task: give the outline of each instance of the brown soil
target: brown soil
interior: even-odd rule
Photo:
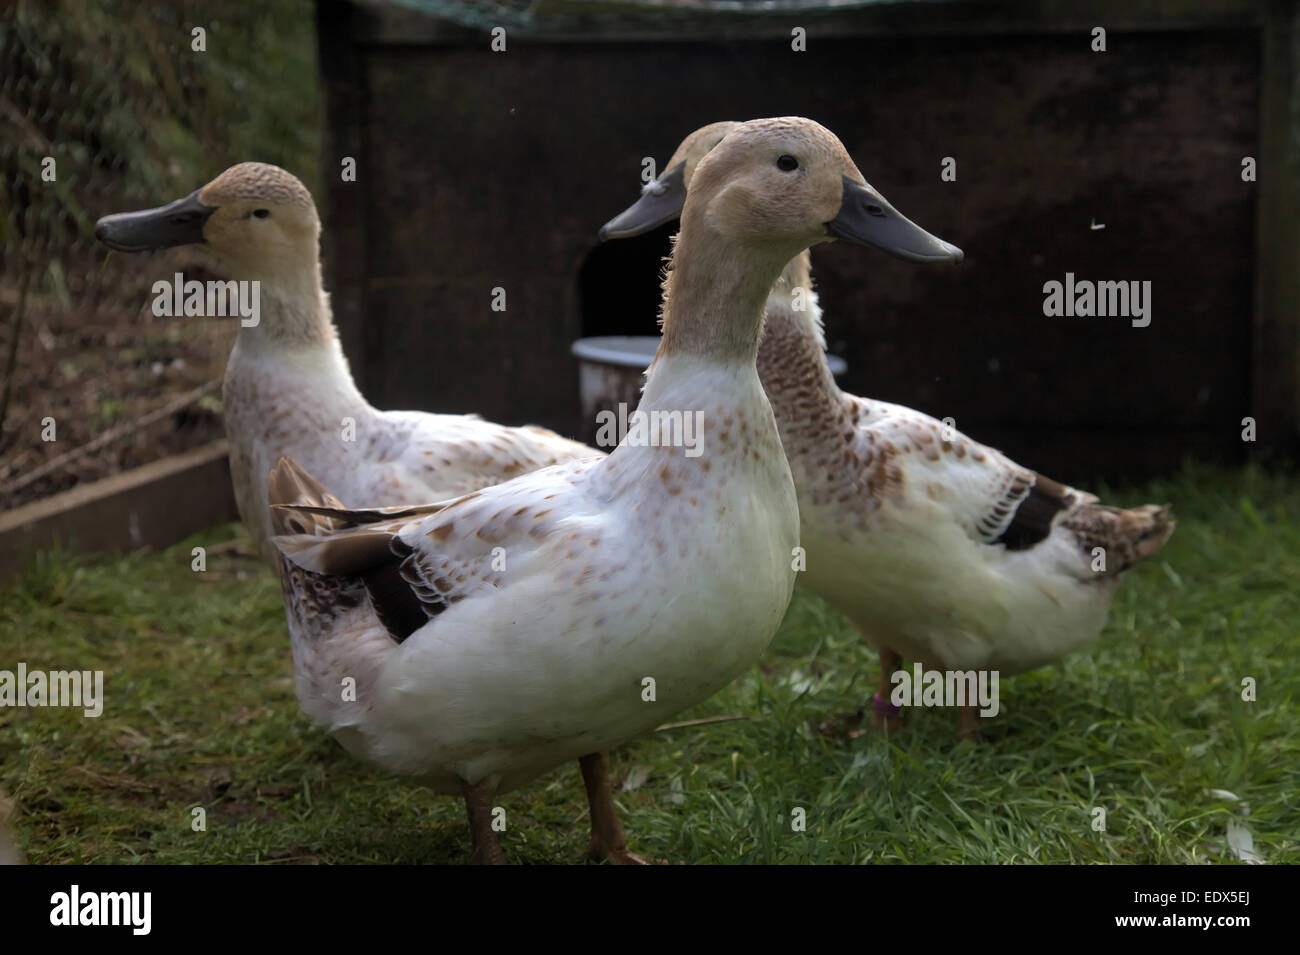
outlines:
[[[235,319],[163,318],[152,315],[152,283],[184,270],[187,279],[207,280],[206,261],[198,251],[181,249],[158,255],[124,255],[100,247],[80,256],[82,269],[52,270],[31,279],[19,341],[9,406],[0,430],[0,511],[200,446],[223,436],[219,391],[18,488],[33,469],[116,428],[127,427],[149,412],[206,383],[220,379],[237,328]],[[17,268],[6,268],[0,278],[0,378],[4,372],[21,282]],[[55,441],[42,440],[43,422],[47,417],[55,420]]]

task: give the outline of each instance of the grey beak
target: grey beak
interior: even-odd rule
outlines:
[[[204,204],[198,200],[199,189],[187,196],[159,208],[109,215],[98,220],[95,230],[95,237],[112,248],[123,252],[139,252],[180,245],[204,242],[203,229],[205,223],[217,207]]]
[[[945,261],[960,263],[965,256],[961,249],[927,232],[901,214],[881,195],[870,187],[843,177],[842,203],[838,215],[825,225],[829,235],[861,245],[874,247],[910,262],[926,262]]]
[[[599,233],[600,240],[627,238],[645,233],[680,216],[686,200],[686,190],[684,180],[684,163],[679,163],[648,185],[638,201],[603,226]]]

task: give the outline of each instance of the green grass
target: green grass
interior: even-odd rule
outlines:
[[[1174,479],[1112,494],[1118,502],[1172,501],[1180,526],[1166,550],[1128,576],[1100,640],[1055,666],[1002,682],[1002,715],[985,726],[981,744],[958,742],[951,710],[912,710],[902,732],[845,733],[875,685],[877,662],[846,622],[808,593],[799,592],[770,651],[748,675],[682,719],[743,713],[748,719],[658,732],[615,753],[615,773],[632,781],[617,797],[632,849],[670,861],[767,863],[940,862],[1169,863],[1228,861],[1224,832],[1229,821],[1244,821],[1265,861],[1296,862],[1300,825],[1300,656],[1294,649],[1300,615],[1300,487],[1293,479],[1259,472],[1190,469]],[[0,709],[0,783],[15,802],[8,824],[31,862],[463,862],[469,839],[461,803],[362,766],[299,714],[293,695],[288,644],[277,584],[254,560],[218,542],[240,540],[243,531],[229,526],[160,553],[92,565],[49,556],[0,595],[0,669],[103,668],[108,702],[99,720],[52,708]],[[586,807],[575,765],[499,799],[508,814],[503,844],[510,859],[530,863],[577,862],[586,843]],[[190,572],[190,547],[212,547],[206,575]],[[1247,802],[1250,813],[1209,793],[1228,789]],[[1256,678],[1257,702],[1241,700],[1241,678]],[[206,832],[191,830],[192,808],[206,809]],[[1106,831],[1093,831],[1091,808],[1106,809]],[[806,810],[807,831],[791,831],[795,808]]]

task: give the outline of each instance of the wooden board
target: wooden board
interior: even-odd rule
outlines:
[[[118,554],[146,547],[162,549],[200,530],[238,518],[227,460],[227,441],[221,440],[196,450],[46,498],[0,516],[0,581],[18,573],[37,551],[48,550],[56,544],[77,553]]]

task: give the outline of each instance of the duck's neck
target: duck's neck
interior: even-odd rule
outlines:
[[[368,406],[354,383],[334,325],[328,295],[323,289],[319,263],[308,268],[279,271],[273,275],[248,275],[259,282],[259,313],[256,325],[240,324],[236,344],[226,372],[227,383],[242,375],[264,376],[268,373],[296,381],[298,386],[318,399],[328,398],[328,404],[342,408]]]
[[[812,286],[810,250],[805,249],[786,264],[772,289],[772,295],[793,295],[797,289],[802,289],[805,295],[811,293]]]
[[[712,362],[754,366],[763,322],[763,304],[787,257],[781,250],[768,246],[741,246],[700,222],[684,222],[675,244],[664,288],[662,316],[663,338],[656,357],[690,356]]]
[[[794,488],[771,408],[755,368],[765,298],[791,252],[738,247],[714,231],[694,230],[684,221],[665,283],[663,340],[648,373],[636,414],[624,438],[602,465],[603,493],[649,496],[655,507],[662,507],[665,486],[669,500],[694,508],[706,488],[714,495],[721,484],[743,497],[767,501],[777,510],[793,502]]]
[[[244,350],[310,350],[336,346],[337,340],[327,296],[323,289],[319,262],[309,267],[279,272],[273,275],[257,274],[240,275],[239,279],[249,279],[258,282],[259,315],[256,325],[240,324],[239,341]]]
[[[812,289],[809,252],[805,250],[788,263],[767,297],[765,322],[757,357],[758,372],[771,402],[783,437],[805,427],[819,427],[842,403],[842,395],[826,362],[820,309]]]

